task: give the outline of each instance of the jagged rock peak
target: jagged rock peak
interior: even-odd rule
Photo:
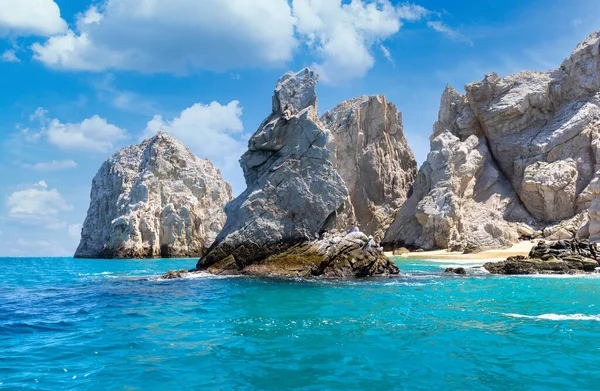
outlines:
[[[281,114],[294,115],[309,107],[314,108],[315,116],[318,111],[318,101],[316,91],[316,86],[318,82],[318,74],[308,68],[306,68],[296,73],[292,72],[288,72],[281,77],[277,83],[273,98],[273,115]]]
[[[343,179],[349,191],[357,226],[368,235],[373,235],[377,240],[381,240],[393,217],[407,197],[417,173],[416,161],[403,132],[402,117],[395,105],[387,101],[386,97],[382,95],[360,96],[343,102],[322,116],[321,120],[331,131],[333,139],[331,148],[334,153],[334,163],[337,171]]]
[[[160,132],[138,144],[123,148],[110,157],[101,167],[93,181],[89,207],[76,257],[105,258],[190,257],[201,256],[214,239],[225,222],[224,205],[233,198],[230,185],[223,180],[219,171],[206,159],[199,159],[181,143],[164,132]]]
[[[214,273],[298,275],[300,268],[314,275],[328,274],[328,264],[344,276],[354,276],[363,274],[356,269],[361,262],[353,262],[362,245],[350,254],[345,251],[320,251],[321,245],[328,247],[330,242],[319,243],[320,236],[336,228],[346,229],[354,221],[353,210],[345,182],[335,169],[335,140],[331,133],[317,118],[317,98],[315,89],[318,78],[316,73],[307,68],[297,73],[287,73],[278,81],[273,98],[273,111],[249,140],[248,149],[240,161],[246,179],[247,189],[226,207],[227,222],[208,253],[198,262],[197,269]],[[397,268],[381,253],[374,252],[365,258],[360,270],[368,270],[370,274],[397,273]],[[364,269],[365,264],[375,266]],[[369,247],[378,247],[370,242]]]

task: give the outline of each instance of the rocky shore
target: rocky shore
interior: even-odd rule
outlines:
[[[237,275],[289,277],[357,278],[371,276],[390,276],[399,274],[400,270],[390,259],[383,254],[382,250],[374,240],[361,232],[344,233],[340,232],[329,232],[318,240],[296,244],[264,259],[240,269],[235,261],[235,257],[231,256],[211,265],[203,265],[201,260],[196,269],[190,271],[184,270],[167,272],[162,278],[169,279],[185,277],[189,273],[206,272],[218,275]]]
[[[567,274],[600,273],[600,252],[596,243],[592,243],[588,240],[576,240],[562,240],[550,243],[543,241],[538,242],[527,257],[521,256],[509,257],[506,261],[486,263],[483,267],[492,274],[520,275],[537,274]]]

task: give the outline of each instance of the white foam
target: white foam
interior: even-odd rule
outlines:
[[[537,319],[555,321],[573,320],[584,321],[600,321],[600,315],[571,314],[543,314],[538,316],[534,316],[518,314],[502,314],[506,316],[516,318]]]

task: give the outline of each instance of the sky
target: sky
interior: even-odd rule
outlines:
[[[523,0],[456,1],[424,0],[412,3],[379,0],[0,0],[0,256],[71,256],[76,249],[89,202],[92,179],[103,162],[118,149],[164,130],[184,142],[197,156],[210,159],[239,194],[246,187],[238,161],[250,137],[271,110],[271,97],[277,80],[284,72],[310,67],[321,75],[318,90],[321,114],[343,101],[364,94],[383,94],[402,111],[405,134],[419,163],[426,159],[431,131],[437,115],[441,95],[447,83],[464,92],[464,85],[483,78],[486,73],[495,72],[502,76],[525,70],[544,71],[559,66],[581,40],[600,27],[600,6],[596,0]]]

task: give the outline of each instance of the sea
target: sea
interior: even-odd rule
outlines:
[[[444,268],[452,265],[435,262],[395,258],[403,273],[398,277],[350,281],[201,276],[194,278],[164,281],[156,278],[166,270],[193,267],[195,260],[83,260],[68,258],[0,258],[0,390],[541,390],[600,390],[600,277],[489,276],[482,272],[466,276],[443,275]]]

